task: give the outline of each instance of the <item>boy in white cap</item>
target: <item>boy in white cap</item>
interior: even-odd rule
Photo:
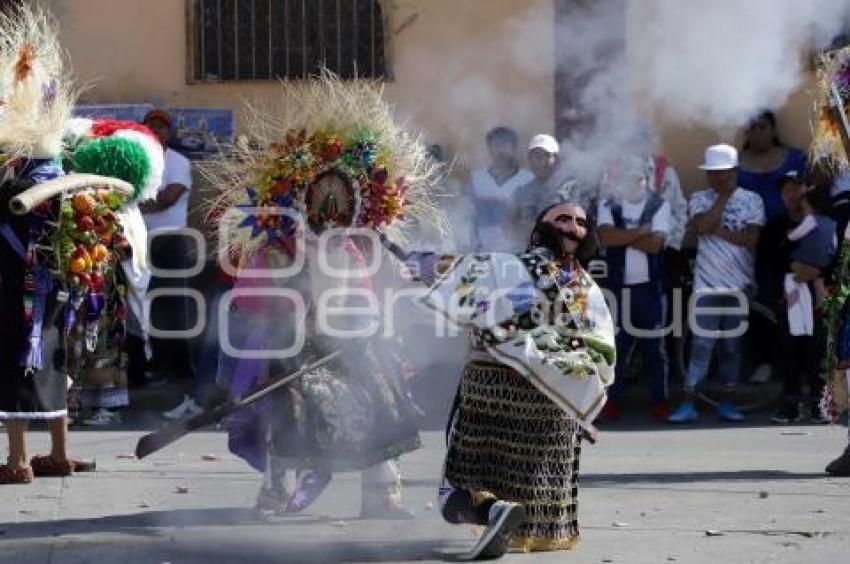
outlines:
[[[738,151],[730,145],[720,144],[707,148],[701,169],[705,170],[709,189],[695,192],[689,200],[690,228],[696,231],[699,238],[694,277],[694,314],[689,315],[690,328],[693,335],[689,365],[684,384],[684,401],[667,420],[674,423],[688,423],[696,420],[698,416],[694,402],[695,390],[704,380],[709,369],[715,345],[719,339],[724,351],[720,358],[720,374],[729,396],[717,406],[718,416],[728,421],[741,421],[744,417],[731,402],[731,394],[738,380],[740,365],[740,346],[747,310],[747,298],[754,290],[754,257],[760,229],[765,223],[764,205],[760,195],[737,186]]]

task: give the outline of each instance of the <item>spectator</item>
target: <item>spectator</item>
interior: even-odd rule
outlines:
[[[513,211],[512,224],[515,252],[524,250],[527,235],[532,229],[539,213],[550,204],[565,202],[579,203],[577,182],[566,175],[561,165],[559,144],[555,138],[546,134],[538,134],[533,137],[528,148],[528,166],[533,176],[532,180],[517,190],[514,195],[512,206]]]
[[[664,241],[663,257],[666,301],[665,306],[665,325],[669,325],[672,321],[673,312],[670,306],[674,301],[673,289],[686,287],[685,277],[689,270],[686,259],[682,253],[681,248],[687,226],[688,217],[688,204],[681,188],[678,173],[666,158],[653,152],[654,143],[652,131],[646,123],[636,122],[626,148],[643,161],[650,191],[661,196],[670,207],[670,230]],[[623,160],[619,159],[613,165],[608,167],[600,182],[600,193],[602,197],[612,189],[610,185],[620,173]],[[666,341],[668,358],[674,358],[678,338],[671,332]],[[674,363],[670,368],[678,366]]]
[[[782,355],[781,370],[785,398],[782,406],[770,419],[775,423],[785,424],[805,419],[799,410],[803,395],[803,378],[808,386],[808,406],[812,422],[827,422],[821,413],[820,400],[824,384],[820,377],[820,368],[823,351],[823,328],[815,306],[826,294],[823,273],[835,257],[837,244],[835,222],[825,214],[829,207],[828,196],[822,189],[807,189],[802,180],[793,170],[787,174],[782,183],[782,196],[791,218],[800,224],[786,236],[791,247],[789,264],[785,276],[786,315],[782,316],[783,337],[780,349]]]
[[[779,137],[775,114],[770,111],[764,111],[749,123],[746,131],[738,177],[738,186],[752,191],[761,196],[764,203],[766,223],[760,235],[756,256],[755,272],[757,293],[755,300],[777,311],[782,310],[783,285],[785,258],[782,254],[783,242],[791,223],[782,200],[780,184],[785,174],[792,170],[803,176],[806,167],[806,157],[800,150],[786,146]],[[771,365],[776,363],[770,352],[776,349],[757,346],[761,343],[776,341],[779,335],[775,326],[762,322],[762,318],[756,317],[753,321],[750,335],[755,353],[764,352],[756,359],[758,366],[752,379],[757,382],[765,381],[770,377]]]
[[[720,338],[724,351],[720,360],[720,371],[726,387],[726,398],[717,407],[718,416],[729,421],[741,421],[744,417],[731,401],[740,370],[740,337],[727,334],[717,337],[716,331],[733,332],[745,321],[740,310],[742,295],[752,294],[754,281],[754,254],[761,226],[765,223],[764,208],[760,195],[736,186],[737,150],[731,146],[723,144],[709,147],[705,153],[705,161],[700,167],[706,174],[709,189],[693,193],[689,203],[690,225],[699,236],[694,279],[695,305],[703,310],[711,307],[714,311],[697,314],[693,333],[689,366],[684,385],[684,401],[667,420],[676,423],[693,422],[698,416],[694,401],[696,389],[704,381],[709,369],[716,342]]]
[[[665,290],[663,248],[673,222],[669,203],[654,191],[649,189],[650,183],[643,160],[636,157],[627,160],[623,169],[623,186],[613,192],[598,208],[598,233],[600,241],[606,248],[609,290],[613,291],[618,303],[616,344],[618,358],[625,359],[634,339],[638,339],[642,346],[644,365],[653,402],[652,416],[662,422],[669,416],[668,393],[668,358],[665,347],[664,332],[664,308]],[[609,391],[609,400],[602,413],[602,421],[612,421],[619,417],[621,400],[625,384],[622,373],[627,367],[625,362],[620,362],[615,369],[618,373],[614,384]],[[632,329],[657,332],[651,336],[633,336]]]
[[[188,204],[192,181],[190,162],[182,155],[167,146],[171,135],[171,118],[165,111],[155,109],[148,112],[143,122],[155,133],[166,150],[163,182],[156,199],[140,204],[149,236],[150,245],[149,254],[151,265],[157,269],[176,271],[188,269],[196,262],[196,253],[191,252],[186,236],[178,232],[187,227]],[[152,337],[150,341],[153,354],[153,366],[157,377],[163,378],[167,375],[176,375],[193,380],[194,370],[189,344],[186,339]],[[156,298],[151,302],[150,321],[152,327],[159,330],[174,331],[184,330],[192,326],[188,322],[188,298],[170,295]],[[164,277],[153,275],[147,292],[159,289],[180,289],[186,287],[186,278]],[[180,418],[200,411],[197,401],[187,394],[182,403],[172,410],[163,414],[168,418]]]
[[[472,171],[471,178],[470,193],[475,212],[474,216],[475,245],[480,249],[491,251],[509,252],[514,250],[510,226],[511,212],[510,207],[517,189],[529,183],[534,178],[529,171],[520,167],[516,157],[518,142],[517,134],[513,130],[503,127],[497,127],[487,132],[486,141],[492,163],[487,167]]]

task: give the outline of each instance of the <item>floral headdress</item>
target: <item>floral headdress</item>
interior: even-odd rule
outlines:
[[[359,227],[395,230],[414,217],[442,227],[441,218],[432,199],[440,167],[430,157],[424,144],[397,125],[378,85],[368,81],[344,82],[327,70],[318,78],[302,83],[282,82],[283,96],[279,110],[271,112],[250,108],[251,138],[237,143],[233,153],[223,159],[202,165],[201,170],[221,192],[209,202],[207,213],[220,238],[226,237],[229,253],[242,264],[263,245],[292,245],[300,225],[315,236],[330,227]],[[293,213],[297,219],[281,213],[281,209]]]

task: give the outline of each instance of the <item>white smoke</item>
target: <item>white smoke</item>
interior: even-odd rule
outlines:
[[[781,108],[793,94],[805,85],[814,54],[850,28],[850,0],[634,0],[622,4],[617,1],[576,3],[567,16],[560,19],[556,35],[560,57],[557,64],[573,94],[558,118],[572,125],[563,141],[566,169],[592,191],[610,160],[624,154],[649,155],[652,140],[635,133],[639,122],[705,127],[728,139],[761,110]]]
[[[850,0],[714,0],[707,2],[672,0],[642,0],[629,5],[636,13],[641,29],[630,29],[630,44],[635,46],[633,63],[636,93],[649,102],[651,111],[677,123],[704,125],[712,128],[739,127],[763,109],[781,107],[803,84],[815,50],[826,46],[847,27],[850,14]]]

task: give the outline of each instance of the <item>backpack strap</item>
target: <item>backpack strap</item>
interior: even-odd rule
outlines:
[[[664,180],[668,164],[667,158],[659,155],[654,157],[655,175],[655,193],[662,194],[664,190]]]

